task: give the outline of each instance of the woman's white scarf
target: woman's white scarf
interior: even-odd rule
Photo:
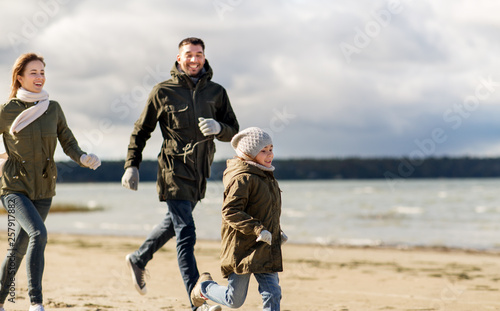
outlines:
[[[15,97],[25,102],[37,102],[35,105],[25,110],[16,117],[11,126],[9,133],[14,136],[15,134],[19,132],[31,123],[42,115],[47,109],[49,105],[49,95],[44,89],[39,93],[34,93],[27,90],[21,87],[18,90]],[[3,173],[3,167],[8,158],[7,152],[0,154],[0,178]]]
[[[28,125],[35,120],[41,116],[47,109],[49,105],[49,94],[43,90],[39,93],[35,93],[28,91],[21,87],[18,90],[15,97],[25,102],[38,102],[38,103],[19,114],[11,125],[10,134],[14,135],[19,132]]]

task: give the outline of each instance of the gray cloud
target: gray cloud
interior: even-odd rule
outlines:
[[[7,95],[10,82],[10,68],[20,52],[35,51],[44,55],[47,62],[47,91],[62,105],[70,125],[84,147],[106,159],[124,159],[132,125],[142,110],[147,94],[155,83],[167,79],[177,53],[177,43],[186,36],[201,36],[207,44],[206,55],[214,70],[214,80],[226,87],[242,127],[260,126],[273,133],[277,157],[402,156],[420,150],[416,142],[426,142],[436,129],[442,129],[448,138],[437,144],[431,155],[461,155],[500,156],[500,139],[495,118],[500,91],[500,79],[496,57],[500,48],[496,38],[500,25],[494,13],[500,6],[489,1],[375,1],[224,1],[203,2],[187,1],[176,3],[160,0],[144,2],[122,0],[119,6],[103,1],[35,0],[22,2],[2,1],[0,46],[0,92]],[[156,158],[162,138],[156,132],[145,150],[145,158]],[[228,144],[218,143],[217,160],[230,157],[234,154]],[[66,159],[59,149],[57,158]]]

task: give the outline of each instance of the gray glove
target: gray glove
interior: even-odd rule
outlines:
[[[139,172],[137,167],[131,166],[126,169],[125,172],[122,177],[122,186],[128,189],[136,191],[138,189],[139,177]]]
[[[221,130],[221,125],[215,120],[211,118],[207,118],[207,119],[201,117],[197,119],[199,120],[199,122],[198,127],[199,125],[200,130],[204,136],[215,135],[219,134]]]
[[[272,235],[269,231],[265,230],[262,230],[256,240],[256,242],[260,242],[261,241],[266,243],[270,245],[271,245],[272,241]]]
[[[92,154],[84,154],[80,157],[80,161],[82,165],[91,169],[95,170],[101,165],[101,161],[100,160],[96,155]]]

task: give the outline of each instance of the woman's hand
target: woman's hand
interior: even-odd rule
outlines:
[[[101,161],[100,160],[96,155],[92,154],[83,154],[80,159],[80,161],[82,164],[82,165],[91,169],[95,170],[101,165]]]

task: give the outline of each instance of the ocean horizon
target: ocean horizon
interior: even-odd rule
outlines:
[[[345,180],[279,181],[283,201],[281,221],[282,228],[289,238],[289,242],[326,245],[390,247],[439,247],[482,250],[500,250],[500,198],[498,194],[500,179],[410,179],[393,185],[384,180]],[[163,218],[167,210],[166,203],[159,202],[155,182],[141,182],[137,192],[123,188],[120,183],[68,183],[58,184],[53,204],[69,204],[82,205],[95,210],[90,212],[50,213],[45,223],[50,233],[97,235],[109,235],[145,237]],[[198,239],[220,240],[220,234],[223,187],[221,182],[209,181],[205,199],[198,203],[194,211]],[[0,218],[0,230],[7,230],[7,216],[3,214]]]

